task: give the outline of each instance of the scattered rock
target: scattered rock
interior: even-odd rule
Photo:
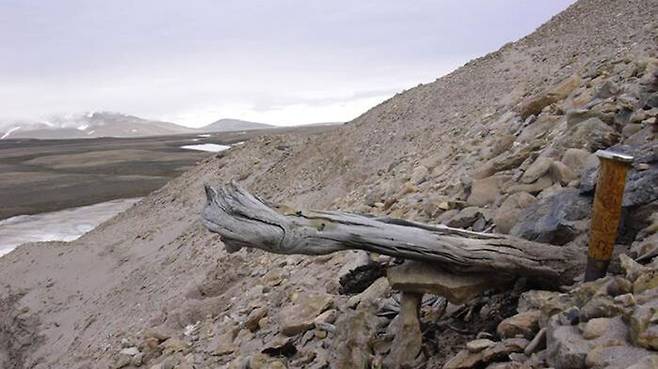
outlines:
[[[585,166],[585,163],[591,158],[592,154],[588,151],[580,149],[574,148],[569,148],[563,154],[561,162],[565,165],[575,173],[577,174],[581,173]]]
[[[554,182],[559,183],[563,185],[567,185],[572,181],[578,179],[578,175],[567,166],[561,162],[553,162],[551,168],[551,174]]]
[[[530,165],[521,178],[521,182],[527,184],[532,183],[536,181],[541,177],[548,172],[553,164],[553,160],[547,157],[539,157]]]
[[[585,325],[582,332],[583,338],[589,340],[597,338],[604,334],[608,330],[611,319],[609,318],[595,318],[588,321]]]
[[[474,180],[471,186],[471,192],[467,199],[467,203],[472,206],[483,206],[495,201],[502,188],[504,183],[508,181],[511,177],[507,175],[496,175],[486,178]]]
[[[566,148],[574,148],[583,149],[592,152],[601,149],[605,149],[617,143],[621,136],[612,128],[598,118],[591,118],[568,129],[565,133],[563,137],[559,140],[561,145]]]
[[[420,165],[413,170],[410,181],[414,184],[416,185],[420,184],[424,182],[428,179],[429,172],[428,168],[422,165]]]
[[[503,202],[496,212],[493,219],[496,226],[496,231],[502,233],[509,233],[518,220],[522,210],[535,203],[538,200],[533,196],[526,192],[518,192],[507,197]]]
[[[497,333],[504,338],[512,338],[520,335],[531,340],[533,338],[539,329],[538,323],[540,315],[540,310],[530,310],[510,317],[500,322],[497,328]]]
[[[299,300],[292,305],[284,307],[281,311],[280,315],[281,317],[280,321],[281,333],[288,336],[292,336],[306,331],[314,327],[314,319],[323,312],[333,305],[333,299],[330,294],[312,293],[300,296]]]
[[[346,305],[354,309],[358,305],[362,303],[372,303],[378,298],[382,297],[390,291],[390,287],[388,279],[384,277],[381,277],[374,282],[364,291],[357,295],[351,296]]]
[[[473,353],[477,353],[495,345],[496,344],[495,342],[488,339],[477,339],[472,341],[471,341],[466,344],[466,348],[469,352]]]
[[[467,228],[471,226],[480,219],[485,219],[486,210],[476,207],[468,207],[461,210],[458,214],[454,216],[446,223],[449,227],[462,228]]]
[[[536,194],[553,185],[553,180],[551,174],[546,174],[540,178],[536,181],[530,184],[515,184],[505,188],[505,192],[512,194],[520,192],[527,192],[532,194]]]
[[[251,311],[247,317],[245,321],[245,327],[253,332],[259,329],[259,321],[263,318],[268,314],[268,309],[265,307],[259,307],[261,308],[256,308]]]

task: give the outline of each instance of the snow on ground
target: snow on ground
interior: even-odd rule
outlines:
[[[209,134],[200,134],[196,136],[198,137],[207,138],[212,136]]]
[[[19,126],[11,128],[4,133],[0,139],[4,139],[8,137],[9,137],[10,134],[17,130],[21,128],[22,127]]]
[[[0,221],[0,256],[9,252],[19,245],[28,242],[55,241],[71,241],[94,229],[98,225],[130,207],[140,199],[134,198],[132,199],[122,199],[58,211],[33,215],[23,215],[13,217]]]
[[[201,151],[214,152],[218,152],[226,150],[230,148],[230,146],[225,145],[211,144],[207,143],[205,144],[187,145],[181,146],[182,149],[193,150]]]

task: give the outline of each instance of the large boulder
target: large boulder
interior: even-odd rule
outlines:
[[[563,245],[571,241],[579,234],[579,230],[574,222],[584,219],[590,216],[591,212],[591,198],[580,195],[578,190],[572,189],[566,189],[546,198],[541,200],[529,206],[521,213],[519,222],[511,229],[510,234],[519,237],[534,241],[539,242]]]

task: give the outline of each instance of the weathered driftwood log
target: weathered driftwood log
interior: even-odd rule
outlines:
[[[454,272],[492,272],[525,277],[545,285],[571,284],[576,276],[582,272],[585,262],[585,250],[533,242],[504,235],[479,233],[437,225],[431,225],[391,218],[377,218],[354,214],[331,211],[296,211],[278,212],[265,202],[232,182],[221,186],[206,186],[207,203],[202,214],[202,222],[210,231],[220,234],[228,252],[234,252],[243,247],[253,247],[274,253],[318,255],[349,249],[358,249],[396,257],[432,263]]]

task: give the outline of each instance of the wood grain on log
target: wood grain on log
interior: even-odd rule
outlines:
[[[234,183],[218,186],[206,186],[207,203],[202,213],[202,222],[210,231],[220,234],[228,252],[234,252],[243,247],[254,247],[273,253],[319,255],[343,250],[356,249],[402,258],[432,263],[457,273],[480,272],[492,272],[525,277],[545,285],[571,284],[584,267],[585,250],[538,243],[499,234],[488,234],[391,218],[379,218],[334,211],[295,211],[279,212],[265,202]]]

